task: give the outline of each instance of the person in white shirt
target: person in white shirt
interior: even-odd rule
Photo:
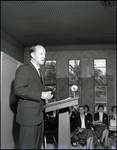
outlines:
[[[97,136],[100,140],[100,143],[103,147],[108,148],[108,136],[109,132],[108,127],[108,116],[105,112],[104,114],[104,106],[103,105],[99,105],[98,107],[98,111],[99,112],[95,113],[94,117],[94,121],[93,122],[95,131]],[[98,120],[98,125],[97,123]],[[104,141],[105,139],[105,143]]]
[[[116,129],[117,115],[116,114],[117,110],[117,106],[112,106],[112,107],[111,109],[112,113],[109,117],[109,126],[114,127]],[[112,146],[110,147],[115,147],[116,145],[116,141],[115,143],[117,132],[117,130],[116,130],[112,129],[114,130],[109,130],[109,142],[111,143],[108,143]]]
[[[79,108],[79,112],[77,114],[74,119],[75,119],[76,127],[77,125],[76,133],[73,135],[72,140],[76,140],[76,141],[80,139],[85,140],[86,140],[86,148],[88,149],[92,149],[93,147],[93,133],[90,126],[91,124],[90,118],[87,117],[84,113],[85,113],[84,110],[84,106],[80,106]]]
[[[111,110],[112,112],[112,113],[109,118],[110,120],[111,122],[111,120],[115,120],[115,123],[117,119],[116,112],[117,112],[116,109],[117,111],[117,106],[112,106]]]

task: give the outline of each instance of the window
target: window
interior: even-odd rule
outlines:
[[[104,105],[104,110],[106,113],[107,109],[106,111],[107,107],[106,109],[107,99],[107,87],[105,86],[95,86],[95,111],[97,111],[98,104],[99,105],[101,105],[99,104]]]
[[[106,113],[107,109],[107,93],[106,78],[106,59],[95,59],[94,62],[94,77],[95,83],[94,81],[95,85],[95,111],[97,111],[98,104],[99,106],[100,104],[104,106],[104,110]]]
[[[77,85],[78,86],[78,90],[75,92],[75,96],[80,98],[79,99],[80,101],[81,93],[81,80],[80,76],[81,70],[81,65],[80,60],[69,60],[69,97],[74,97],[74,94],[72,90],[71,89],[72,84],[73,85]]]
[[[106,60],[104,59],[95,59],[94,62],[94,71],[95,85],[105,85],[106,83]]]
[[[56,61],[54,60],[47,60],[45,63],[45,91],[53,91],[54,88],[56,88]],[[56,90],[53,94],[53,98],[50,100],[51,102],[56,101]]]

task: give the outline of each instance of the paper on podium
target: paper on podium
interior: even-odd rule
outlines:
[[[72,98],[73,97],[68,97],[68,98],[61,100],[49,103],[48,102],[45,106],[45,112],[48,112],[61,109],[64,108],[76,105],[78,105],[78,100],[79,98],[78,97]]]

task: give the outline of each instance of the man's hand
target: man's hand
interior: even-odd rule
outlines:
[[[46,91],[48,92],[42,92],[42,94],[41,98],[47,100],[51,99],[53,96],[51,93],[51,91]]]

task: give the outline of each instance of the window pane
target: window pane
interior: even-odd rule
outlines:
[[[56,61],[50,60],[48,61],[46,61],[45,63],[45,67],[46,69],[50,69],[57,70],[55,69],[56,67]]]
[[[106,60],[104,59],[95,59],[94,62],[94,67],[106,67]]]
[[[106,102],[107,100],[107,98],[106,87],[98,86],[100,87],[95,87],[95,102]]]
[[[51,76],[56,77],[56,70],[52,69],[45,69],[45,76]]]
[[[52,76],[45,76],[45,84],[56,84],[56,77]]]
[[[48,85],[52,84],[56,84],[56,61],[52,60],[47,60],[45,63],[45,84],[47,85],[48,83]]]
[[[69,84],[81,84],[81,80],[80,76],[81,70],[80,64],[80,60],[69,60]]]
[[[106,68],[95,68],[95,75],[99,75],[99,76],[106,75]],[[96,73],[97,73],[98,74],[96,74]]]
[[[95,80],[95,84],[99,85],[102,84],[106,84],[106,68],[94,68],[94,74]]]
[[[53,89],[57,87],[55,86],[45,86],[45,91],[52,91],[55,90]],[[53,102],[56,101],[56,89],[53,93],[53,95],[52,99],[49,100],[49,102]]]

